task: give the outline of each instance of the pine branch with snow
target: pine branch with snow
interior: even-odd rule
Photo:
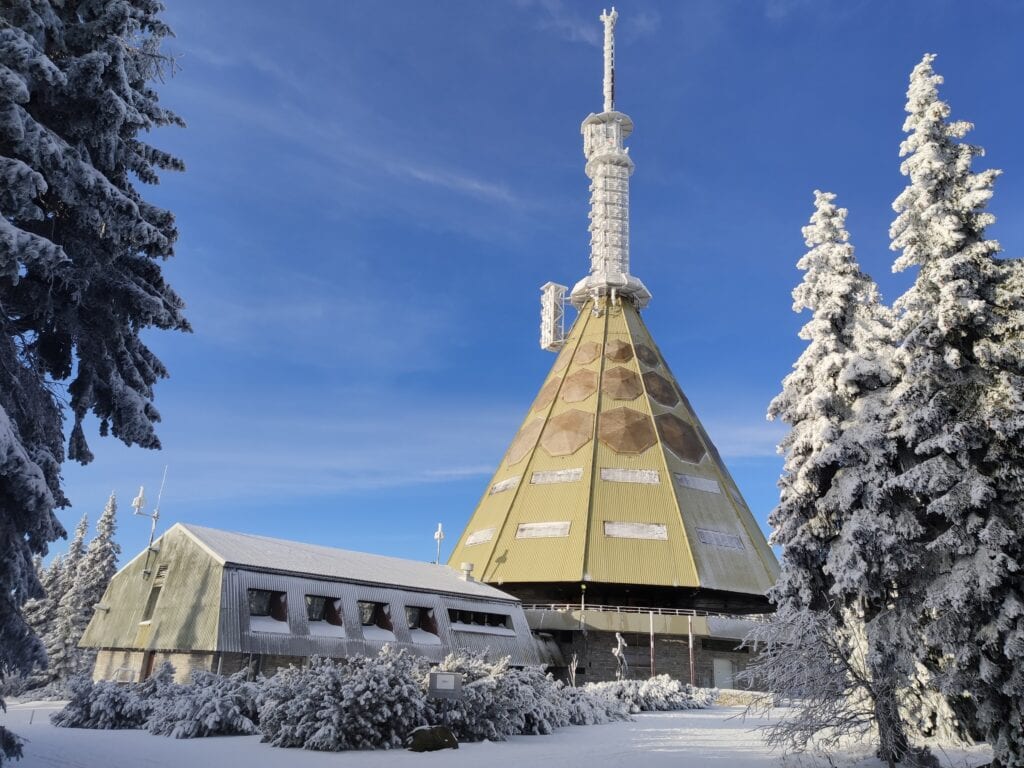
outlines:
[[[27,673],[43,663],[43,649],[20,614],[25,600],[42,597],[32,557],[46,554],[48,544],[65,534],[53,511],[68,504],[61,487],[61,466],[67,456],[84,463],[92,459],[81,423],[89,412],[99,417],[101,434],[111,432],[128,445],[159,446],[153,426],[160,418],[153,405],[153,385],[168,372],[139,336],[147,328],[188,330],[181,299],[164,281],[159,261],[172,255],[177,234],[172,214],[145,201],[134,182],[156,183],[159,170],[181,170],[180,161],[140,140],[141,133],[182,121],[161,106],[149,83],[160,60],[159,42],[171,32],[157,16],[163,8],[157,0],[84,0],[70,4],[48,0],[7,0],[0,7],[0,254],[0,510],[0,674]],[[69,436],[65,435],[63,405],[57,394],[66,383],[74,422]]]

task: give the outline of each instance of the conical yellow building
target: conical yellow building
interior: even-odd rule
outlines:
[[[578,601],[581,584],[587,584],[587,598],[597,603],[689,607],[732,612],[764,611],[764,594],[777,578],[777,561],[738,489],[631,302],[600,297],[585,304],[545,382],[454,550],[450,564],[472,562],[476,576],[534,603]]]
[[[742,614],[768,610],[765,594],[777,579],[778,562],[739,490],[639,315],[652,295],[629,268],[629,179],[634,167],[623,142],[634,129],[631,119],[614,108],[614,28],[616,12],[602,14],[605,27],[604,110],[582,122],[587,175],[591,178],[591,270],[571,291],[571,301],[580,313],[567,336],[558,333],[561,286],[545,285],[547,314],[542,320],[542,346],[561,351],[453,551],[450,565],[471,564],[475,576],[531,603],[650,609],[653,652],[653,609]]]

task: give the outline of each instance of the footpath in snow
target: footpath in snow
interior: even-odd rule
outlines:
[[[466,743],[457,750],[422,753],[392,750],[326,753],[274,748],[260,743],[258,736],[235,736],[180,740],[152,735],[144,731],[104,731],[56,728],[49,723],[49,715],[61,707],[56,702],[10,703],[8,713],[0,721],[26,739],[24,760],[11,765],[19,768],[216,768],[239,765],[248,768],[394,768],[479,768],[518,768],[548,764],[564,768],[670,768],[705,766],[725,768],[780,766],[799,768],[829,765],[828,761],[810,756],[792,756],[784,760],[768,750],[756,728],[764,719],[740,717],[743,707],[714,707],[709,709],[637,714],[635,721],[583,727],[566,727],[546,736],[516,736],[505,742]],[[969,749],[947,748],[936,751],[945,767],[972,768],[988,761],[991,755],[983,746]],[[832,765],[871,768],[882,765],[858,745],[835,757]]]

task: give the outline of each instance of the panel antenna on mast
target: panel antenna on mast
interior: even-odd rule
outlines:
[[[542,349],[555,352],[561,349],[565,340],[564,306],[567,287],[553,282],[549,282],[542,286],[541,309],[540,344]]]
[[[165,466],[156,505],[152,513],[143,512],[146,501],[144,494],[144,486],[140,486],[139,493],[132,502],[135,515],[149,518],[151,521],[151,529],[148,550],[154,552],[158,551],[154,546],[155,534],[156,526],[160,516],[160,503],[165,485],[166,481],[168,467]]]

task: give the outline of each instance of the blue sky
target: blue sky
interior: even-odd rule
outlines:
[[[140,483],[153,503],[165,463],[170,466],[160,529],[181,521],[427,560],[434,556],[433,529],[442,521],[452,547],[553,361],[537,344],[539,286],[550,279],[571,285],[588,269],[587,189],[578,124],[601,105],[600,3],[563,1],[321,2],[166,0],[179,70],[158,88],[163,102],[186,118],[188,129],[163,129],[153,141],[186,160],[187,173],[168,176],[147,195],[176,213],[182,238],[166,272],[188,304],[194,335],[150,333],[145,337],[172,372],[156,392],[164,451],[149,452],[93,437],[94,463],[64,470],[73,507],[60,514],[69,527],[85,511],[95,518],[113,488],[121,501],[120,541],[129,557],[145,545],[149,525],[127,514]],[[833,190],[846,208],[858,257],[891,301],[912,277],[892,274],[887,235],[892,201],[903,187],[898,158],[907,76],[924,52],[934,52],[954,116],[978,124],[971,138],[989,151],[982,167],[1004,168],[991,208],[999,220],[990,232],[1011,256],[1024,255],[1024,108],[1018,94],[1024,63],[1024,2],[827,2],[816,0],[641,2],[618,3],[617,105],[633,118],[632,266],[655,294],[644,319],[763,524],[777,497],[779,425],[766,423],[763,413],[801,349],[790,297],[814,188]]]

